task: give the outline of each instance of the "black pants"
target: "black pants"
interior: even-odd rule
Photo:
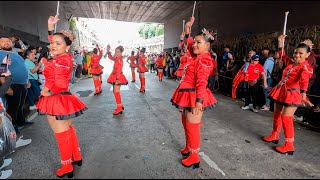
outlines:
[[[77,67],[75,77],[80,78],[81,76],[82,71],[83,67],[82,64],[78,64]]]
[[[27,90],[26,85],[18,84],[13,84],[12,83],[11,88],[13,91],[13,96],[6,95],[7,105],[8,105],[7,112],[12,118],[13,125],[22,126],[23,126],[25,122],[25,118],[23,114],[23,109],[27,95]]]
[[[150,72],[154,72],[155,70],[154,64],[150,64]]]
[[[252,103],[253,104],[253,108],[256,109],[257,101],[257,94],[259,85],[258,81],[254,86],[250,86],[248,82],[245,82],[245,89],[246,87],[245,94],[245,106],[247,106]],[[252,102],[251,100],[252,97]]]

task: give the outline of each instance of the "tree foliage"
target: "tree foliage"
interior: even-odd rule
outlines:
[[[145,38],[143,39],[148,39],[154,37],[159,36],[164,34],[164,26],[160,24],[145,24],[139,28],[139,33],[140,37]]]

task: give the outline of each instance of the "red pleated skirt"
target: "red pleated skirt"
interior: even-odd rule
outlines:
[[[126,78],[123,74],[123,73],[118,74],[114,73],[115,74],[111,74],[107,80],[107,82],[113,85],[127,85],[128,83],[127,79]]]
[[[183,110],[187,110],[191,112],[194,107],[195,109],[196,99],[196,94],[195,89],[181,89],[177,88],[174,93],[171,99],[171,104],[180,110],[183,111]],[[203,105],[203,110],[211,109],[212,108],[217,104],[217,100],[216,99],[208,88],[206,90],[206,98],[204,98],[202,103]]]
[[[298,107],[302,107],[301,100],[302,100],[301,97],[300,88],[286,88],[285,84],[281,86],[276,86],[271,89],[269,93],[269,98],[271,98],[273,99],[275,103],[285,106],[291,106]]]
[[[40,114],[45,115],[55,116],[57,120],[67,120],[72,118],[77,117],[83,114],[83,111],[87,109],[86,105],[76,96],[72,94],[69,92],[61,92],[61,93],[49,96],[41,96],[36,106],[37,106],[38,110]]]
[[[90,73],[93,75],[99,76],[100,75],[103,73],[102,68],[103,70],[103,66],[99,65],[100,66],[91,67],[91,69]]]
[[[137,72],[142,73],[148,72],[148,69],[144,66],[140,67],[137,69]]]

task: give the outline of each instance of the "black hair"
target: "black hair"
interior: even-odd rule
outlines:
[[[47,47],[43,48],[40,50],[40,55],[38,59],[41,60],[44,56],[44,58],[48,59],[48,53],[49,51]]]
[[[202,32],[199,33],[195,36],[202,36],[206,42],[210,42],[208,43],[213,44],[214,40],[214,39],[209,38],[209,36],[206,36],[206,34]],[[207,30],[210,32],[213,32],[209,30]]]
[[[24,56],[26,59],[28,55],[29,56],[32,52],[32,50],[31,49],[27,49],[24,54]]]
[[[257,55],[257,50],[256,49],[252,49],[249,51],[254,51]]]
[[[271,50],[267,47],[265,47],[261,50]]]
[[[121,52],[121,54],[124,50],[123,46],[119,46],[115,49],[119,49]]]
[[[33,46],[29,46],[27,50],[32,50],[37,49]]]
[[[56,33],[53,35],[58,35],[62,37],[66,43],[68,45],[66,46],[70,46],[72,43],[72,42],[69,37],[68,37],[62,33],[58,33],[60,32]]]
[[[274,56],[275,55],[275,51],[273,50],[269,50],[268,56],[269,55],[270,56]]]
[[[306,44],[305,43],[301,43],[297,45],[296,49],[300,48],[304,48],[307,52],[307,53],[311,52],[311,51],[310,47]]]
[[[133,56],[135,52],[133,51],[131,51],[131,55]]]
[[[97,54],[98,53],[98,49],[96,48],[94,48],[93,51],[94,54]]]

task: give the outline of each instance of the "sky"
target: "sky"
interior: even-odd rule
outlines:
[[[102,19],[86,18],[81,18],[83,19],[87,22],[87,26],[91,29],[95,31],[98,38],[103,44],[114,44],[118,45],[119,40],[121,43],[122,41],[121,45],[124,45],[131,42],[137,41],[141,39],[138,32],[140,26],[143,26],[143,23],[138,23],[126,22],[111,20]]]

